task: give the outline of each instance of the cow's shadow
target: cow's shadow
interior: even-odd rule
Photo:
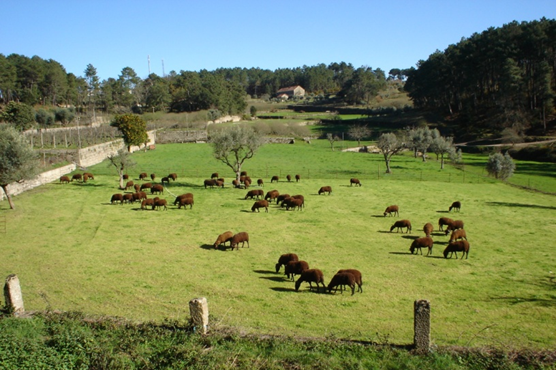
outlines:
[[[294,288],[290,288],[276,287],[272,287],[271,290],[278,292],[296,292]]]

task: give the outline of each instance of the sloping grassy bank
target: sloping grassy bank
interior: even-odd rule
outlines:
[[[279,337],[241,336],[236,332],[219,328],[204,336],[192,333],[187,323],[175,321],[135,324],[126,321],[106,318],[93,320],[76,313],[39,315],[31,319],[0,318],[0,367],[4,370],[37,369],[105,369],[113,370],[128,369],[252,369],[417,369],[555,369],[556,351],[536,351],[524,349],[516,351],[487,348],[467,349],[448,347],[436,348],[425,356],[413,355],[408,348],[377,343],[364,343],[348,342],[335,339],[297,339],[290,337]]]

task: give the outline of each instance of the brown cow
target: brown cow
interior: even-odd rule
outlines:
[[[159,184],[156,184],[151,187],[151,194],[163,194],[164,190],[164,188],[163,186]]]
[[[257,181],[257,185],[263,187],[264,187],[264,183],[263,179],[258,179]]]
[[[288,174],[286,177],[287,181],[290,182],[291,182],[291,175]]]
[[[193,194],[191,193],[187,193],[177,196],[173,204],[173,205],[177,205],[180,201],[182,199],[189,198],[193,199]]]
[[[139,192],[141,190],[141,186],[139,184],[135,184],[134,186],[135,192]]]
[[[179,209],[183,206],[185,210],[187,207],[187,205],[189,205],[191,210],[194,203],[194,199],[192,198],[180,198],[179,200],[178,209]]]
[[[140,173],[139,176],[139,180],[143,180],[147,178],[148,177],[147,173],[143,172],[144,173]]]
[[[299,182],[300,180],[300,175],[298,174],[295,175],[296,182]]]
[[[178,180],[177,179],[177,174],[175,173],[170,173],[167,177],[173,180],[174,181]]]
[[[250,198],[253,199],[254,197],[258,197],[256,198],[259,199],[259,196],[264,196],[264,192],[260,189],[254,189],[256,190],[252,190],[248,191],[244,199]]]
[[[134,185],[133,181],[128,181],[125,186],[124,190],[128,190],[128,189],[133,187]]]
[[[260,208],[264,207],[266,212],[268,213],[268,205],[269,205],[268,201],[264,200],[257,200],[253,205],[251,209],[254,213],[256,209],[257,212],[260,212],[259,208]]]
[[[224,247],[226,242],[229,242],[231,247],[231,245],[232,239],[234,235],[232,231],[226,231],[218,236],[214,244],[214,248],[217,249],[220,245],[224,244]]]
[[[134,200],[133,195],[135,194],[131,193],[125,193],[124,195],[123,193],[123,198],[122,203],[126,202],[129,203],[133,203]]]
[[[111,198],[111,204],[114,204],[114,202],[119,202],[123,203],[123,195],[121,194],[113,194]]]
[[[151,189],[152,185],[152,183],[143,183],[140,188],[141,191],[145,189]]]
[[[214,173],[212,173],[211,178],[211,179],[215,179],[219,178],[219,174],[216,172]]]
[[[128,180],[129,179],[129,175],[128,174],[124,174],[123,177],[124,180]]]
[[[248,245],[248,247],[250,247],[249,242],[249,236],[247,232],[241,232],[237,234],[235,234],[232,238],[231,243],[232,251],[234,247],[238,250],[239,248],[239,243],[242,243],[242,247],[243,249],[244,245],[246,241]]]
[[[204,180],[204,186],[206,190],[207,186],[212,188],[217,185],[217,180],[211,179],[208,179]]]
[[[60,178],[60,182],[63,183],[68,183],[70,182],[70,178],[67,176],[61,176]]]
[[[164,184],[165,182],[169,184],[169,178],[167,177],[162,177],[161,179],[161,183]]]
[[[271,181],[271,183],[275,181],[278,182],[279,180],[279,176],[272,176]]]
[[[71,181],[75,180],[77,181],[81,181],[82,179],[82,175],[80,174],[74,174],[71,179]]]
[[[295,209],[297,207],[298,210],[302,210],[303,202],[303,200],[302,199],[290,198],[288,202],[286,204],[286,210],[288,210],[291,208]]]
[[[158,199],[154,198],[156,199],[152,207],[153,211],[156,207],[157,211],[160,207],[164,207],[164,210],[167,210],[167,201],[164,199]]]
[[[350,181],[350,185],[351,187],[354,183],[357,187],[358,184],[361,188],[361,183],[359,179],[355,178],[351,178]]]
[[[82,179],[84,180],[81,180],[85,183],[87,182],[89,178],[87,174],[84,174]]]
[[[151,176],[150,177],[152,181],[154,181],[156,177],[157,176],[153,173],[149,175]]]
[[[276,199],[280,194],[279,194],[278,190],[270,190],[272,191],[268,191],[264,199],[269,201],[272,202],[272,200]]]
[[[91,173],[85,172],[87,173],[83,173],[83,177],[84,176],[86,175],[90,180],[94,180],[94,175]]]
[[[143,200],[141,204],[141,209],[143,210],[148,206],[153,206],[156,199],[157,200],[158,198],[157,196],[157,198],[147,199]]]
[[[328,195],[330,195],[332,191],[332,190],[331,186],[324,186],[320,188],[318,192],[319,195],[323,193],[328,193]]]

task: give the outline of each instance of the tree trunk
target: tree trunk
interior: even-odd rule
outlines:
[[[8,184],[2,184],[1,186],[5,194],[7,199],[10,206],[10,209],[15,209],[15,207],[13,203],[13,201],[7,190]]]
[[[444,154],[442,154],[441,157],[441,170],[444,169]]]
[[[386,173],[391,173],[390,164],[390,158],[386,155],[384,155],[386,167]]]
[[[123,172],[120,172],[119,175],[119,184],[121,190],[125,189],[123,176]]]

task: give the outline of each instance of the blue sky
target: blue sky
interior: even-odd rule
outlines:
[[[56,60],[70,72],[82,77],[88,63],[96,67],[100,79],[117,78],[124,67],[131,67],[142,79],[148,75],[149,67],[147,59],[150,55],[150,71],[159,75],[169,72],[209,70],[238,67],[267,69],[290,68],[345,61],[355,67],[366,66],[383,69],[386,73],[392,68],[409,68],[433,53],[476,33],[514,21],[530,21],[542,18],[556,19],[556,0],[550,0],[401,0],[379,1],[369,0],[319,1],[287,0],[275,1],[207,0],[201,1],[155,0],[93,0],[0,0],[0,27],[3,36],[0,42],[0,53],[6,56],[13,53]]]

